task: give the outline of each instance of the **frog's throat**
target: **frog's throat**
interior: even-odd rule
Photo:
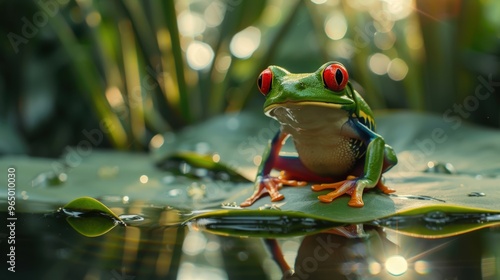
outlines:
[[[340,104],[323,102],[307,101],[296,102],[292,102],[288,101],[288,102],[275,103],[268,106],[264,108],[264,113],[269,116],[273,110],[274,109],[280,107],[287,107],[288,104],[298,105],[305,106],[312,106],[325,107],[335,109],[342,109],[343,105],[344,106],[348,104]]]

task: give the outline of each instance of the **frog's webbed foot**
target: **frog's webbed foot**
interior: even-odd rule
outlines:
[[[313,185],[311,190],[318,191],[329,189],[335,189],[335,190],[325,195],[318,196],[318,199],[323,202],[328,203],[332,202],[336,198],[340,196],[346,194],[350,194],[351,198],[348,205],[352,207],[363,207],[364,203],[362,199],[362,195],[365,188],[373,187],[369,180],[361,178],[357,178],[354,176],[348,176],[346,180],[334,183],[323,184]],[[396,191],[384,185],[380,179],[375,186],[380,189],[383,193],[388,194]]]
[[[376,186],[379,189],[385,194],[395,193],[393,192],[397,191],[393,189],[388,187],[382,182],[382,177],[378,182]]]
[[[242,207],[247,207],[252,205],[256,201],[268,193],[271,198],[271,201],[274,202],[284,199],[284,195],[278,192],[284,185],[291,186],[305,186],[307,183],[303,181],[292,180],[282,177],[284,176],[275,177],[268,175],[262,177],[259,182],[258,186],[252,195],[242,203],[239,205]]]

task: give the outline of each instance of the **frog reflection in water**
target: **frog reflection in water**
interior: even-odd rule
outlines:
[[[282,186],[304,186],[308,181],[318,183],[312,186],[312,190],[317,191],[333,189],[330,193],[318,196],[319,201],[327,203],[344,194],[349,194],[351,198],[348,204],[353,207],[362,207],[364,203],[362,197],[364,189],[376,187],[386,194],[395,191],[382,184],[381,175],[397,163],[397,158],[393,149],[385,143],[384,139],[375,132],[375,125],[371,109],[348,81],[348,73],[344,66],[337,62],[328,62],[320,67],[316,72],[305,74],[293,74],[278,66],[271,66],[262,72],[258,79],[258,88],[266,98],[264,109],[265,114],[280,121],[281,129],[271,141],[264,154],[256,177],[254,193],[240,205],[243,207],[250,206],[261,197],[268,194],[273,202],[284,199],[284,195],[279,192]],[[293,140],[299,156],[287,156],[279,154],[281,147],[290,135]],[[282,171],[278,177],[271,175],[272,169]]]

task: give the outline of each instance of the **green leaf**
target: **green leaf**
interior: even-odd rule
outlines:
[[[68,215],[67,221],[76,231],[85,236],[90,237],[94,237],[102,235],[108,232],[119,224],[125,225],[123,221],[107,207],[96,199],[89,197],[81,197],[70,202],[61,209],[62,212]]]

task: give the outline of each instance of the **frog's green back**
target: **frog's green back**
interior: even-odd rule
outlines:
[[[356,104],[356,111],[352,113],[360,120],[361,124],[362,123],[372,130],[374,132],[376,128],[373,116],[373,113],[371,109],[364,99],[363,99],[359,93],[352,88],[352,85],[349,84],[349,87],[351,87],[352,97]]]

